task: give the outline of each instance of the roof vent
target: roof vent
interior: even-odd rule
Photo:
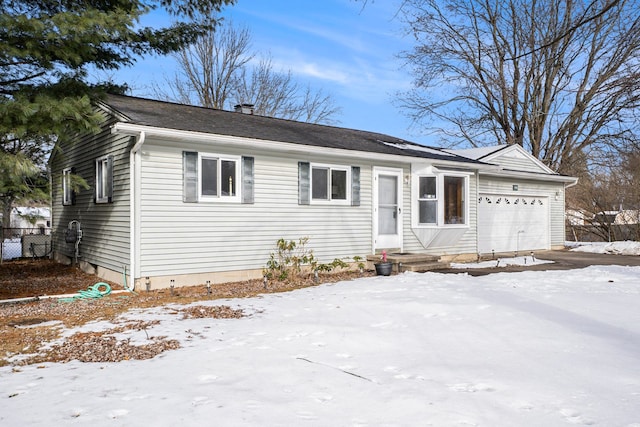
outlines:
[[[254,114],[254,104],[238,104],[234,106],[234,108],[235,112],[252,115]]]

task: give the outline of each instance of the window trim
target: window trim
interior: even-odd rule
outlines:
[[[96,168],[95,173],[95,203],[98,204],[112,203],[113,187],[113,157],[109,155],[105,155],[95,160],[95,164]]]
[[[70,168],[64,168],[62,172],[62,202],[63,206],[69,206],[74,204],[75,195],[72,187],[71,176],[73,173],[73,168],[69,167]]]
[[[422,174],[415,177],[418,182],[417,187],[417,201],[416,205],[417,213],[417,224],[420,226],[437,226],[439,222],[440,204],[440,199],[439,180],[437,174]],[[436,205],[436,221],[432,222],[424,223],[420,222],[420,202],[433,202],[435,201]],[[431,198],[422,198],[420,194],[420,182],[421,178],[435,178],[435,197]]]
[[[348,165],[343,165],[320,163],[309,163],[309,196],[310,204],[323,205],[331,204],[334,205],[351,205],[352,189],[352,166]],[[327,175],[328,179],[327,184],[327,199],[322,199],[314,198],[313,195],[314,191],[313,174],[314,169],[325,169],[328,171]],[[345,199],[333,199],[331,196],[331,188],[332,172],[337,171],[345,172],[345,180],[344,184],[345,188]]]
[[[428,167],[413,173],[412,198],[412,206],[413,210],[412,217],[412,227],[418,229],[429,229],[466,228],[470,228],[470,210],[469,195],[470,177],[474,172],[457,172],[442,170],[438,170],[432,167]],[[459,223],[449,224],[445,223],[445,198],[444,185],[445,177],[463,178],[463,184],[464,186],[462,195],[463,205],[464,223]],[[420,223],[420,200],[437,200],[437,223]],[[421,177],[436,177],[436,199],[421,199],[419,193],[419,181]]]
[[[242,203],[242,156],[217,154],[216,153],[198,152],[197,177],[198,183],[197,188],[198,202]],[[217,160],[217,195],[202,195],[202,178],[203,168],[202,163],[203,159]],[[233,161],[235,164],[234,184],[235,188],[235,195],[231,196],[223,196],[221,191],[222,181],[221,177],[222,171],[221,165],[222,161]]]

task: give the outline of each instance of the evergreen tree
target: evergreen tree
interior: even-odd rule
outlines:
[[[99,118],[93,111],[91,102],[109,90],[122,92],[127,88],[111,86],[107,83],[90,83],[89,72],[97,70],[113,70],[132,65],[139,57],[149,54],[167,54],[178,50],[214,28],[216,24],[215,15],[223,6],[233,4],[236,0],[0,0],[0,152],[3,166],[0,175],[0,200],[5,207],[16,200],[8,188],[18,185],[24,191],[22,185],[31,181],[32,167],[39,164],[44,154],[55,140],[71,132],[96,131]],[[140,17],[154,10],[163,10],[175,19],[170,26],[158,29],[140,26]]]

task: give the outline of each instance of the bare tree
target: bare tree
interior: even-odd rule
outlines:
[[[251,35],[247,28],[236,28],[230,23],[226,23],[201,38],[192,46],[177,53],[178,71],[161,87],[155,86],[156,96],[185,103],[220,109],[230,109],[237,104],[254,104],[254,114],[317,123],[335,123],[334,117],[339,111],[331,96],[302,85],[296,81],[291,70],[285,71],[275,71],[270,57],[256,59],[257,54],[251,50]],[[250,65],[257,60],[257,65]]]
[[[537,0],[406,0],[402,8],[407,24],[417,43],[414,50],[401,54],[414,73],[414,89],[400,95],[402,105],[416,122],[427,126],[425,119],[434,119],[441,124],[440,131],[449,139],[474,146],[490,144],[520,144],[551,167],[562,172],[577,173],[576,166],[586,167],[588,163],[578,161],[584,156],[591,162],[596,155],[613,151],[638,134],[638,122],[634,112],[640,105],[640,5],[634,0]]]
[[[568,189],[566,196],[568,227],[574,234],[574,238],[590,240],[589,235],[595,236],[600,240],[640,240],[640,188],[637,184],[640,179],[640,150],[631,146],[614,155],[603,156],[598,166],[593,166],[580,177],[579,184],[575,187]]]
[[[156,94],[163,98],[177,101],[183,103],[221,109],[229,108],[232,101],[230,95],[237,84],[237,74],[254,58],[254,54],[250,51],[251,37],[249,30],[245,27],[237,28],[232,25],[224,25],[210,31],[204,36],[200,38],[192,45],[177,52],[174,56],[177,62],[178,68],[175,74],[167,80],[165,85],[155,87]]]
[[[331,96],[319,91],[313,91],[310,86],[302,86],[295,80],[291,71],[275,71],[272,63],[271,58],[263,58],[258,64],[250,70],[246,68],[238,75],[237,84],[233,95],[238,104],[249,103],[255,105],[255,114],[314,123],[332,124],[337,122],[332,118],[340,111],[335,105]]]

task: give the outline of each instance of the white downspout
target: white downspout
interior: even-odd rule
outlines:
[[[138,253],[140,218],[139,210],[140,202],[140,197],[137,190],[139,186],[141,171],[140,159],[141,157],[140,150],[145,141],[146,135],[144,131],[139,131],[136,142],[130,153],[130,281],[129,286],[130,290],[134,290],[136,285],[136,278],[140,275],[138,261]]]
[[[480,211],[479,199],[480,175],[479,170],[476,170],[475,175],[475,182],[476,180],[475,187],[476,191],[475,192],[475,202],[476,206],[475,213],[476,211],[475,223],[476,229],[475,233],[476,241],[476,251],[478,258],[478,263],[480,260],[480,249],[479,245],[480,241],[479,236],[479,209]],[[470,210],[470,205],[469,208]]]

